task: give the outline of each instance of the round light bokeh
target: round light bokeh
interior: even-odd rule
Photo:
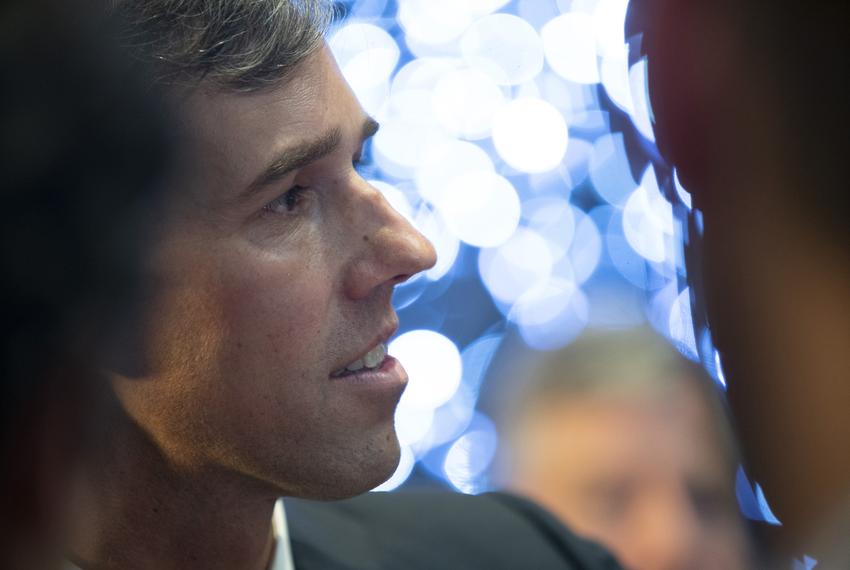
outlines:
[[[566,153],[569,137],[566,123],[560,112],[551,104],[540,99],[530,98],[523,98],[515,100],[501,108],[494,116],[492,138],[497,151],[505,162],[519,171],[530,173],[544,172],[558,166]]]
[[[482,249],[479,255],[479,271],[483,282],[493,297],[504,303],[513,303],[529,290],[547,281],[551,274],[554,260],[546,240],[534,231],[520,227],[509,240],[497,248]]]
[[[409,378],[407,387],[401,399],[400,406],[405,407],[432,410],[449,400],[457,390],[460,383],[462,372],[462,361],[456,345],[445,336],[437,332],[428,330],[414,330],[400,336],[390,343],[388,353],[398,359],[407,371]]]
[[[492,78],[479,69],[463,68],[444,74],[433,90],[432,110],[439,124],[449,133],[472,141],[489,137],[494,116],[506,103],[504,95]]]
[[[415,226],[434,246],[437,256],[436,264],[425,272],[425,276],[432,281],[436,281],[444,277],[454,265],[460,250],[460,241],[448,228],[439,213],[425,204],[419,210],[414,221]]]
[[[328,43],[344,76],[365,109],[372,114],[376,114],[384,104],[389,93],[389,79],[400,58],[400,48],[392,37],[382,28],[368,23],[352,22],[339,29],[329,38]]]
[[[417,44],[437,46],[443,46],[457,40],[474,20],[474,14],[465,3],[454,0],[400,0],[397,18],[405,33],[407,40]]]
[[[632,175],[625,147],[624,136],[620,133],[613,133],[598,137],[594,144],[589,166],[589,174],[596,192],[610,204],[617,206],[623,206],[627,198],[635,189],[637,185]]]
[[[669,258],[668,253],[672,250],[673,226],[672,206],[660,192],[653,167],[647,167],[639,187],[633,191],[626,202],[623,213],[623,231],[627,240],[637,253],[648,260],[661,263]]]
[[[597,0],[592,14],[598,51],[600,55],[604,57],[612,53],[621,50],[624,44],[624,31],[629,0]]]
[[[597,60],[597,41],[595,33],[595,23],[592,16],[581,13],[566,13],[551,20],[541,29],[541,34],[546,60],[553,70],[564,78],[576,83],[593,84],[600,82],[600,78]]]
[[[692,360],[698,361],[699,357],[697,348],[692,316],[690,296],[690,288],[686,287],[679,294],[671,305],[670,314],[668,322],[669,339],[670,337],[682,353]]]
[[[528,291],[514,306],[509,318],[518,324],[521,336],[530,347],[540,350],[554,350],[570,344],[584,329],[589,319],[589,306],[585,295],[573,280],[558,278],[553,278],[544,284]]]
[[[429,148],[439,145],[450,139],[446,133],[436,125],[425,122],[421,122],[406,117],[382,120],[380,129],[373,139],[373,158],[380,168],[386,173],[401,179],[410,178],[414,175],[421,162],[423,156]]]
[[[588,280],[595,272],[599,264],[602,251],[602,240],[600,230],[592,218],[580,209],[573,208],[573,215],[575,219],[575,233],[568,256],[568,260],[576,282],[580,284]]]
[[[342,27],[329,38],[328,44],[345,78],[357,93],[358,87],[370,87],[386,81],[389,79],[399,60],[400,50],[395,40],[384,29],[372,24],[360,22],[352,22]]]
[[[653,126],[653,116],[648,95],[648,71],[646,58],[643,58],[631,67],[629,73],[629,80],[632,104],[632,119],[638,131],[648,140],[654,142],[655,138]]]
[[[452,139],[431,147],[426,151],[415,173],[415,179],[416,186],[421,196],[432,203],[438,202],[441,198],[453,179],[469,172],[495,172],[493,161],[487,153],[480,147],[472,143]]]
[[[491,464],[498,448],[498,436],[492,421],[480,414],[470,429],[460,437],[451,445],[446,454],[443,469],[448,480],[456,489],[462,492],[473,494],[481,491],[480,484],[480,476]]]
[[[517,85],[532,79],[542,70],[544,61],[543,45],[535,29],[523,19],[509,14],[494,14],[475,21],[466,31],[460,41],[460,51],[468,65],[485,73],[498,85]]]
[[[516,190],[507,179],[493,172],[481,171],[465,172],[449,182],[445,191],[435,203],[450,231],[462,241],[476,247],[495,247],[507,241],[517,228],[520,215],[520,202]]]
[[[491,358],[508,335],[535,350],[555,350],[571,342],[588,327],[631,327],[646,321],[692,359],[698,351],[719,384],[722,373],[707,331],[693,331],[679,232],[668,197],[678,209],[694,207],[675,170],[662,191],[650,162],[655,159],[653,117],[647,94],[647,64],[632,51],[640,43],[622,33],[629,0],[353,0],[345,2],[349,17],[329,39],[331,48],[365,111],[382,123],[363,169],[386,200],[432,242],[437,253],[436,266],[396,287],[393,301],[404,331],[389,347],[410,373],[410,383],[396,412],[396,428],[402,447],[401,463],[392,478],[378,489],[389,490],[401,485],[418,467],[456,489],[471,493],[488,490],[488,466],[499,443],[492,422],[477,409]]]

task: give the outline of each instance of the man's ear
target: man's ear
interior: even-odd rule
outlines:
[[[692,192],[699,192],[712,165],[713,143],[712,136],[716,136],[731,89],[729,67],[732,48],[731,30],[724,26],[721,14],[723,0],[649,0],[645,2],[647,30],[644,37],[644,50],[648,57],[649,96],[655,120],[656,142],[663,156],[677,168],[680,180]]]

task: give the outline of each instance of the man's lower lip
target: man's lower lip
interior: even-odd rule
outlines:
[[[385,386],[389,387],[406,385],[407,381],[407,375],[404,369],[398,360],[393,357],[388,355],[384,360],[379,367],[371,369],[362,369],[354,373],[338,377],[331,377],[331,381],[348,384],[359,384],[373,386]]]

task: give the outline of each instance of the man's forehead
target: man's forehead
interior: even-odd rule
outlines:
[[[278,85],[258,92],[244,93],[226,92],[212,88],[200,89],[185,100],[187,126],[186,133],[201,165],[221,183],[233,188],[247,185],[270,160],[284,149],[333,130],[352,125],[358,130],[363,120],[363,113],[335,66],[329,51],[323,48],[308,56],[285,81]]]
[[[299,135],[305,126],[320,127],[323,120],[330,119],[328,111],[332,99],[338,95],[339,89],[324,68],[328,65],[318,53],[310,56],[299,65],[293,73],[278,85],[247,93],[225,91],[215,86],[204,86],[193,93],[185,101],[186,116],[189,123],[189,134],[200,141],[207,139],[214,142],[221,135],[230,138],[246,135],[254,138],[267,134],[276,138]]]

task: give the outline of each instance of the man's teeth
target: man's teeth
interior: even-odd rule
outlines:
[[[371,369],[378,368],[387,356],[387,346],[383,343],[381,343],[371,350],[362,358],[350,364],[344,368],[334,373],[334,376],[340,375],[349,372],[356,372],[364,368]]]

